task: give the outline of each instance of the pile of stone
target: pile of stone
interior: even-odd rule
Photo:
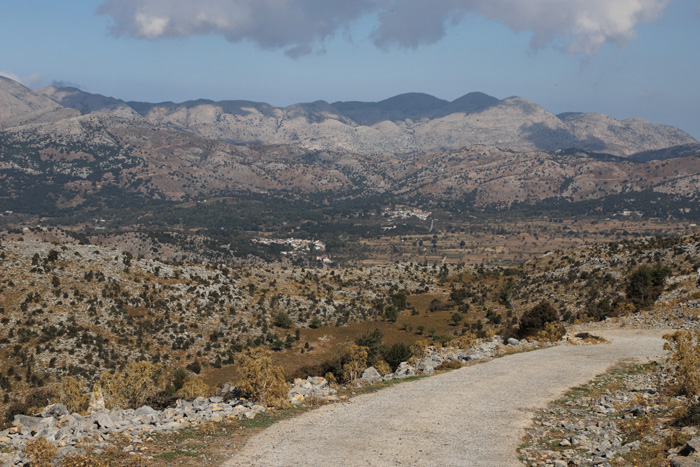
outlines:
[[[295,379],[287,396],[287,400],[294,404],[300,404],[309,398],[313,398],[320,399],[331,402],[340,400],[336,395],[337,391],[330,387],[329,383],[325,378],[309,376],[306,380],[299,378]]]
[[[672,455],[669,460],[670,460],[671,467],[700,467],[700,437],[696,437],[689,440],[680,452],[676,455]]]
[[[100,439],[106,442],[112,434],[122,434],[137,441],[142,436],[165,431],[180,429],[209,421],[217,422],[226,419],[252,419],[267,409],[250,401],[235,399],[226,399],[220,396],[205,398],[198,398],[192,401],[178,400],[175,407],[159,410],[146,406],[136,409],[120,410],[101,410],[84,417],[76,413],[70,414],[63,404],[54,404],[45,408],[39,416],[16,415],[12,427],[0,433],[0,445],[9,446],[16,451],[12,453],[5,453],[0,459],[3,466],[24,465],[25,455],[22,451],[28,442],[34,439],[45,438],[59,447],[59,458],[69,455],[83,452],[76,446],[82,441],[89,439]]]
[[[593,466],[610,467],[624,456],[645,446],[659,444],[668,434],[660,419],[669,416],[670,410],[659,391],[663,375],[658,372],[636,374],[606,375],[598,378],[589,386],[590,392],[581,392],[574,398],[561,400],[537,415],[532,426],[527,430],[528,440],[525,446],[520,449],[521,458],[527,466],[553,466],[557,467],[578,466],[584,467]],[[643,418],[651,424],[642,432],[631,438],[629,430],[623,429],[624,422],[641,423]],[[695,428],[683,428],[688,435],[696,435]],[[616,384],[606,385],[608,381],[616,381]],[[549,449],[542,448],[550,445]]]
[[[359,385],[373,384],[382,381],[405,378],[416,375],[431,375],[442,363],[453,361],[464,363],[475,360],[490,358],[505,352],[517,349],[524,350],[540,347],[540,342],[530,342],[526,340],[508,339],[507,344],[503,345],[503,338],[496,336],[490,340],[480,341],[474,348],[468,349],[426,347],[424,356],[412,362],[402,362],[394,372],[383,376],[373,367],[366,368],[358,381]]]

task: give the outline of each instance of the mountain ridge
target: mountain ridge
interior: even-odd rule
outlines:
[[[474,145],[490,145],[518,151],[546,151],[571,148],[600,152],[626,157],[639,152],[660,150],[670,147],[699,143],[692,136],[675,127],[653,124],[640,119],[619,120],[603,114],[570,112],[555,115],[534,102],[515,96],[501,99],[479,92],[471,92],[452,101],[443,100],[425,93],[405,93],[376,102],[350,101],[298,103],[284,107],[246,100],[223,100],[196,99],[179,103],[169,102],[154,103],[127,101],[85,92],[75,88],[51,86],[34,92],[26,88],[24,93],[29,101],[53,102],[60,118],[75,117],[64,109],[72,109],[84,114],[103,113],[133,120],[140,125],[145,123],[190,132],[202,137],[242,144],[291,144],[314,150],[344,150],[355,153],[372,154],[405,154],[458,149]],[[0,95],[4,94],[9,80],[5,79],[0,85]],[[17,125],[16,114],[20,112],[14,107],[12,125]]]

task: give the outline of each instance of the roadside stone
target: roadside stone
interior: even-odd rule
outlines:
[[[382,378],[378,371],[373,367],[366,368],[363,372],[359,382],[369,384],[373,384],[377,382],[382,381]]]
[[[413,367],[406,362],[401,362],[394,373],[395,378],[404,378],[416,375]]]

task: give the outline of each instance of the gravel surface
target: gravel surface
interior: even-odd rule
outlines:
[[[417,381],[402,384],[371,394],[355,397],[348,402],[329,405],[274,425],[252,439],[225,467],[242,466],[344,466],[348,465],[369,466],[417,465],[424,466],[521,466],[516,451],[535,411],[561,396],[570,387],[585,383],[623,359],[656,359],[663,354],[662,331],[596,330],[596,334],[606,337],[612,343],[590,346],[566,345],[508,356]]]

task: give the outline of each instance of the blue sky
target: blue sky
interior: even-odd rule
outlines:
[[[578,111],[605,113],[617,118],[641,117],[653,122],[674,125],[700,138],[700,3],[696,0],[205,0],[81,0],[62,2],[51,0],[4,0],[0,6],[0,71],[34,88],[62,81],[86,90],[127,100],[180,101],[197,98],[257,100],[279,105],[318,100],[380,100],[403,92],[422,91],[450,101],[474,90],[502,98],[517,95],[536,102],[553,112]]]

